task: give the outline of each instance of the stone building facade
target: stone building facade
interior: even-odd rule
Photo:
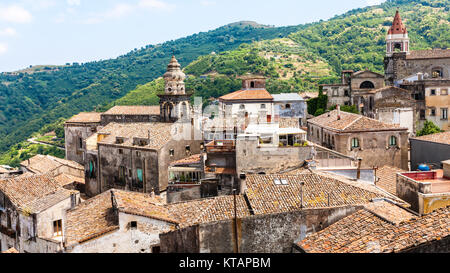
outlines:
[[[13,247],[21,253],[56,253],[62,251],[62,239],[64,236],[64,227],[66,226],[65,215],[66,210],[73,208],[80,202],[80,192],[63,189],[50,175],[34,175],[5,180],[0,181],[0,251],[6,250]]]
[[[339,111],[335,110],[315,118],[308,120],[308,140],[319,145],[329,148],[338,152],[349,156],[362,158],[362,167],[380,167],[386,165],[395,166],[407,170],[408,166],[408,129],[394,125],[385,123],[359,115]]]

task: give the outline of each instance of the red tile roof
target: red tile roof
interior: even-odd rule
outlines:
[[[441,240],[450,236],[450,207],[444,208],[427,215],[420,217],[410,213],[403,209],[387,202],[377,202],[341,220],[319,232],[312,234],[302,241],[296,244],[307,252],[314,253],[362,253],[379,252],[384,253],[404,251],[417,246],[434,241]]]
[[[433,59],[450,58],[450,49],[432,49],[430,50],[423,50],[411,51],[408,55],[407,53],[406,59],[410,60],[415,59]]]
[[[403,170],[395,167],[389,166],[385,166],[381,168],[380,168],[376,171],[376,175],[379,179],[379,180],[376,184],[377,186],[390,193],[390,194],[397,195],[396,191],[397,173],[401,173],[406,172]]]
[[[330,112],[314,118],[309,120],[308,119],[308,123],[314,124],[319,126],[324,127],[338,131],[342,132],[365,131],[397,130],[407,130],[407,128],[400,128],[399,125],[383,123],[383,122],[360,115],[341,111],[341,120],[338,119],[338,112],[339,111],[335,110]]]
[[[197,154],[186,158],[173,162],[170,164],[171,166],[182,165],[194,164],[198,164],[202,163],[202,154]]]
[[[273,98],[267,90],[263,89],[249,89],[245,90],[240,90],[226,95],[219,98],[219,100],[226,101],[231,101],[252,100],[273,100]]]
[[[388,34],[392,35],[393,34],[406,34],[408,33],[406,28],[402,21],[401,17],[398,10],[397,11],[395,15],[393,23],[389,30]]]
[[[432,142],[450,145],[450,131],[445,132],[429,135],[413,138],[412,139],[424,141]]]
[[[66,123],[100,123],[101,121],[101,114],[103,113],[91,112],[82,112],[66,121]]]

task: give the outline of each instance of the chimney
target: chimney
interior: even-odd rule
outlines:
[[[418,81],[422,81],[423,79],[423,73],[420,72],[418,73],[417,74]]]
[[[357,180],[360,180],[361,178],[361,168],[362,158],[358,158],[358,162],[357,175]]]
[[[340,105],[338,105],[337,108],[337,120],[341,120],[341,112]]]

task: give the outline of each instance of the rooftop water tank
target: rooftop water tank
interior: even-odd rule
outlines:
[[[421,166],[420,164],[418,168],[419,170],[420,171],[430,171],[430,167],[429,166],[425,164],[421,164]]]

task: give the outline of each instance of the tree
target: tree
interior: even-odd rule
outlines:
[[[422,136],[434,134],[442,132],[442,130],[435,124],[431,121],[427,121],[429,120],[425,121],[423,129],[417,132],[417,136]]]

